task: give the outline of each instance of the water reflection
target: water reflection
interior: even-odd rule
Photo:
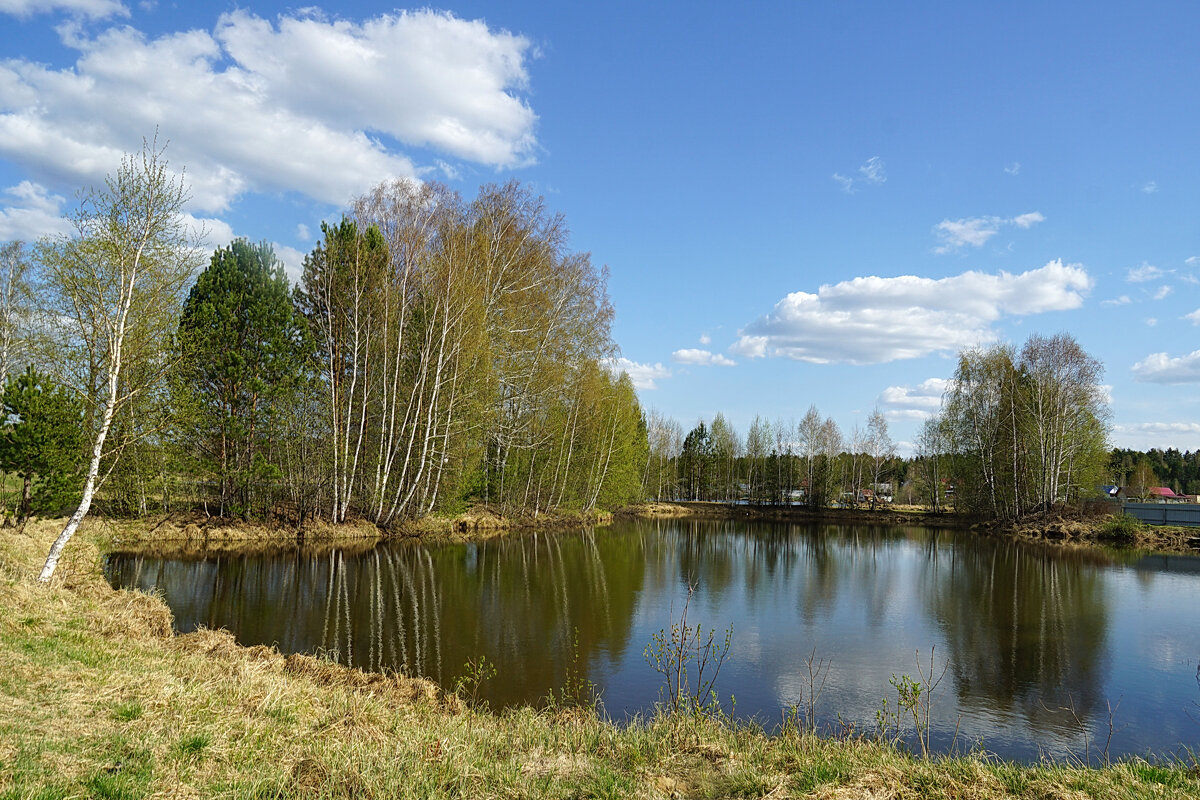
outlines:
[[[1082,751],[1083,736],[1103,735],[1110,703],[1122,702],[1112,753],[1164,752],[1200,741],[1200,724],[1188,717],[1196,699],[1200,622],[1187,610],[1200,580],[1199,559],[1117,561],[1097,551],[1064,551],[917,528],[820,527],[686,520],[628,523],[594,532],[510,537],[481,543],[432,546],[393,542],[359,554],[333,552],[166,560],[147,556],[114,557],[109,564],[113,583],[163,591],[183,632],[201,625],[230,628],[242,642],[275,644],[285,651],[324,651],[340,661],[373,670],[397,669],[452,685],[468,660],[485,656],[500,673],[479,691],[493,705],[535,702],[563,686],[569,672],[597,684],[613,717],[649,709],[658,697],[658,677],[644,662],[642,650],[653,634],[677,617],[689,585],[697,587],[690,618],[706,627],[734,628],[733,653],[721,676],[720,691],[737,696],[737,711],[771,724],[784,708],[811,693],[803,659],[813,652],[832,663],[817,711],[823,724],[842,718],[870,728],[894,674],[916,675],[914,654],[932,649],[949,671],[935,699],[934,745],[948,749],[957,730],[960,745],[979,739],[1001,755],[1027,759]]]

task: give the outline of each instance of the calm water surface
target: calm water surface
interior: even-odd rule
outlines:
[[[494,706],[539,702],[575,672],[598,686],[607,712],[617,719],[653,708],[663,684],[642,653],[655,634],[679,617],[690,583],[696,586],[688,621],[723,630],[732,625],[732,650],[716,688],[735,713],[774,726],[784,710],[809,695],[808,656],[830,663],[816,709],[822,727],[848,722],[872,730],[884,697],[894,710],[893,674],[918,677],[917,654],[946,675],[933,695],[934,745],[967,749],[976,742],[1005,757],[1028,760],[1099,754],[1114,722],[1110,754],[1168,754],[1200,748],[1200,556],[1113,555],[1096,550],[1069,551],[920,528],[820,526],[686,520],[621,523],[592,532],[537,534],[469,544],[386,543],[363,554],[331,552],[173,559],[116,555],[109,561],[112,584],[162,592],[182,633],[201,626],[230,629],[243,644],[274,644],[286,652],[324,652],[343,662],[370,669],[397,669],[451,686],[468,660],[485,656],[499,671],[478,693]]]

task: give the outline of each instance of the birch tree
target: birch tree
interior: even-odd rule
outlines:
[[[5,244],[0,250],[0,386],[6,385],[10,373],[17,373],[30,356],[30,334],[33,326],[35,310],[35,301],[32,283],[33,263],[23,242],[17,241]]]
[[[881,483],[888,462],[895,457],[896,448],[890,436],[886,418],[877,406],[868,419],[867,445],[872,473],[872,494],[871,503],[872,509],[876,504]]]
[[[161,356],[166,338],[175,330],[183,288],[201,262],[195,235],[180,215],[189,196],[181,178],[170,173],[161,147],[146,141],[140,154],[127,155],[102,188],[90,191],[72,217],[73,233],[43,242],[38,251],[61,319],[69,329],[77,353],[87,360],[92,378],[83,397],[92,410],[91,449],[80,503],[51,547],[39,578],[43,583],[51,579],[64,548],[88,512],[96,490],[106,476],[101,474],[109,433],[117,414],[135,398],[163,380],[165,365],[160,362],[152,369],[131,370]]]

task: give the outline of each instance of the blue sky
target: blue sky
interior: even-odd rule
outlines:
[[[1104,363],[1112,400],[1114,445],[1200,449],[1200,50],[1200,6],[1191,3],[1003,4],[785,3],[732,5],[703,3],[453,3],[422,11],[364,2],[302,8],[273,2],[0,1],[0,241],[54,233],[79,187],[95,184],[157,127],[173,165],[186,166],[194,197],[189,213],[206,223],[215,245],[235,235],[270,240],[294,270],[325,219],[336,219],[347,199],[394,175],[442,181],[471,196],[480,184],[516,177],[540,192],[571,224],[572,247],[609,266],[615,337],[644,404],[690,425],[721,410],[743,435],[755,415],[797,421],[813,403],[848,432],[878,405],[889,417],[893,438],[904,443],[936,402],[960,347],[1066,331]]]

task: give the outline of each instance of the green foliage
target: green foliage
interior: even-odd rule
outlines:
[[[240,238],[227,247],[217,249],[184,303],[178,334],[180,361],[175,375],[174,390],[180,433],[191,446],[198,474],[220,486],[220,512],[246,516],[271,512],[273,494],[271,488],[282,476],[272,444],[277,440],[282,406],[296,402],[308,356],[304,327],[295,310],[283,268],[268,243],[252,244]]]
[[[22,487],[17,509],[17,517],[22,520],[32,515],[56,514],[78,499],[82,478],[80,469],[83,455],[82,406],[78,398],[29,366],[24,373],[10,379],[3,390],[4,427],[0,432],[0,469],[21,479]]]
[[[481,707],[478,693],[483,684],[497,675],[497,668],[483,654],[476,659],[468,659],[463,668],[463,672],[453,681],[453,693],[473,707]]]
[[[1200,449],[1193,451],[1181,451],[1175,448],[1159,449],[1153,448],[1144,452],[1127,449],[1113,449],[1109,455],[1107,482],[1138,489],[1150,486],[1166,486],[1181,494],[1200,494]]]
[[[955,507],[1000,518],[1017,518],[1081,499],[1104,481],[1108,458],[1105,441],[1108,410],[1099,382],[1104,368],[1066,333],[1047,338],[1034,334],[1019,352],[1007,344],[961,353],[942,413],[946,449],[945,468],[955,484]]]
[[[1125,514],[1110,516],[1101,527],[1100,535],[1105,538],[1122,541],[1133,541],[1144,526],[1137,518]]]
[[[732,625],[725,630],[723,639],[718,639],[716,628],[705,630],[702,625],[692,625],[688,620],[690,604],[696,586],[689,586],[687,596],[678,621],[672,621],[669,629],[662,629],[653,635],[651,642],[644,648],[644,656],[648,664],[663,677],[666,707],[673,715],[682,712],[701,715],[720,713],[720,704],[714,688],[722,667],[730,653],[732,638]]]

